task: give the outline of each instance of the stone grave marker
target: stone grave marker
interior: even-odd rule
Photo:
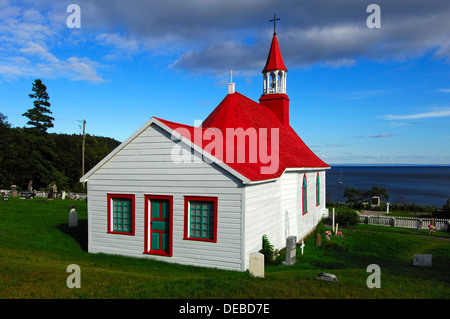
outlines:
[[[282,265],[291,265],[295,264],[296,260],[296,248],[297,240],[296,236],[289,236],[286,241],[286,257],[285,261],[283,261]]]
[[[432,255],[430,254],[414,254],[413,265],[416,266],[431,266],[432,264]]]
[[[249,271],[251,275],[255,277],[264,278],[264,255],[258,252],[256,252],[249,255]]]
[[[320,234],[316,234],[316,238],[314,239],[316,239],[315,244],[316,242],[316,246],[320,247],[321,245],[321,236]]]
[[[333,274],[323,272],[318,275],[317,279],[321,280],[330,281],[338,281],[337,277]]]
[[[78,218],[77,213],[75,209],[75,205],[71,205],[71,208],[69,214],[69,227],[77,227],[78,225]]]

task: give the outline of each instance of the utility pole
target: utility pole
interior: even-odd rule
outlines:
[[[85,150],[85,128],[86,120],[83,120],[83,131],[82,148],[82,176],[84,176],[84,160],[85,154],[84,156]],[[85,185],[83,181],[83,186]]]

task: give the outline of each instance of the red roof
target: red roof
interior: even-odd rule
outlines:
[[[266,64],[262,72],[273,70],[283,70],[288,71],[284,64],[276,35],[274,33],[269,53]]]
[[[283,125],[270,109],[236,92],[232,94],[228,94],[202,124],[201,128],[181,124],[159,119],[163,123],[173,130],[178,129],[177,132],[181,134],[200,147],[223,162],[236,171],[252,181],[260,181],[280,177],[286,168],[328,168],[329,166],[316,156],[306,145],[289,125]],[[239,147],[237,140],[232,143],[226,138],[233,138],[233,133],[237,128],[242,128],[241,132],[249,133],[251,137],[245,142],[245,160],[237,158],[244,149]],[[272,140],[276,143],[276,134],[278,134],[278,144],[274,144],[273,153],[271,148]],[[267,147],[262,146],[260,141],[267,142]],[[212,145],[223,146],[223,151]],[[275,154],[278,145],[278,156]],[[272,164],[274,169],[269,169]],[[255,143],[249,143],[250,139]]]

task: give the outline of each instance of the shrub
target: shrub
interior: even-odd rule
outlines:
[[[274,250],[273,246],[269,241],[266,235],[263,235],[262,240],[262,248],[260,251],[264,256],[264,261],[265,265],[266,265],[272,261],[274,257]]]
[[[348,226],[355,225],[359,224],[359,217],[357,213],[351,210],[340,210],[336,212],[336,220],[335,220],[339,225],[340,226]]]

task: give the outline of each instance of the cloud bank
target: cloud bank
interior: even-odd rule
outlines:
[[[209,72],[222,74],[232,68],[244,73],[257,71],[265,61],[273,26],[269,21],[275,12],[280,19],[277,28],[278,38],[283,50],[283,58],[292,68],[317,64],[332,67],[353,66],[359,58],[380,61],[391,59],[403,60],[429,54],[433,58],[450,62],[450,7],[447,0],[416,0],[402,1],[380,0],[376,2],[381,7],[381,29],[369,29],[365,22],[369,14],[366,10],[371,1],[336,0],[286,0],[282,2],[270,0],[252,1],[230,0],[226,1],[208,0],[125,1],[121,0],[78,0],[82,17],[81,30],[68,30],[66,23],[68,1],[42,0],[37,3],[27,0],[18,1],[0,0],[0,73],[5,79],[38,73],[56,77],[64,76],[74,80],[101,82],[105,80],[98,73],[103,61],[132,57],[141,53],[170,57],[170,68],[197,73]],[[105,54],[94,57],[80,54],[67,56],[56,52],[62,47],[75,47],[77,43],[94,44],[104,48]]]

